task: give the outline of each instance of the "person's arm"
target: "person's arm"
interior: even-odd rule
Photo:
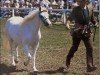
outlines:
[[[75,14],[76,8],[73,8],[71,13],[69,17],[70,17],[71,21],[73,18],[75,21]]]
[[[93,10],[92,9],[92,14],[90,18],[90,21],[95,25],[96,24],[96,20],[95,19]]]

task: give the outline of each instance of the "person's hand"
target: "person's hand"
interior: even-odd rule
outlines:
[[[92,22],[95,26],[96,22],[94,19]]]

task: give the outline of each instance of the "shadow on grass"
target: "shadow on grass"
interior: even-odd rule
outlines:
[[[96,74],[86,73],[82,73],[72,72],[64,71],[66,70],[62,67],[58,67],[60,68],[56,70],[48,70],[36,72],[31,72],[27,74],[30,75],[61,75],[59,74],[64,75],[94,75]]]
[[[65,75],[69,72],[64,71],[64,68],[62,67],[58,68],[60,69],[54,70],[48,70],[37,72],[31,72],[27,75],[37,75],[37,74],[41,75],[50,74],[62,73],[62,75]]]
[[[69,30],[65,27],[60,27],[62,26],[58,27],[50,27],[50,29],[58,31],[62,31]]]
[[[65,25],[61,24],[60,25],[56,24],[52,24],[54,25],[50,27],[45,27],[51,30],[52,32],[52,30],[57,31],[63,31],[68,30]]]
[[[6,75],[4,74],[9,75],[11,74],[9,73],[18,72],[22,72],[27,70],[22,69],[18,70],[18,69],[15,68],[17,67],[7,66],[7,65],[2,63],[1,65],[0,63],[0,75]]]

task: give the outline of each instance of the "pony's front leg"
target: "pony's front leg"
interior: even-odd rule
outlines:
[[[31,55],[29,51],[29,46],[27,45],[23,45],[24,49],[24,52],[27,58],[27,59],[24,63],[24,64],[26,67],[29,63],[31,58]]]
[[[34,47],[33,45],[33,50],[32,54],[33,52],[32,56],[33,68],[34,71],[39,71],[36,69],[35,62],[36,56],[36,52],[39,46],[39,43],[36,43],[38,44]]]

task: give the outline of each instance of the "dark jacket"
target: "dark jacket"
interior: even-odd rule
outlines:
[[[89,25],[87,24],[91,21],[94,25],[94,19],[93,10],[91,9],[87,6],[86,10],[87,10],[88,15],[86,17],[84,13],[84,8],[83,10],[80,6],[76,6],[78,7],[73,8],[71,15],[71,16],[74,20],[76,24],[77,23],[84,25]]]
[[[89,22],[91,21],[94,24],[94,15],[93,15],[93,10],[89,8],[88,6],[86,6],[86,9],[83,9],[82,7],[78,6],[77,7],[73,8],[72,13],[71,13],[71,16],[74,20],[75,21],[75,24],[74,27],[71,29],[71,35],[74,35],[78,37],[80,37],[81,35],[86,35],[87,36],[90,37],[90,33],[91,33],[90,26],[89,26]],[[87,11],[86,10],[87,10]],[[85,12],[86,11],[86,12]],[[87,13],[86,13],[87,12]]]

